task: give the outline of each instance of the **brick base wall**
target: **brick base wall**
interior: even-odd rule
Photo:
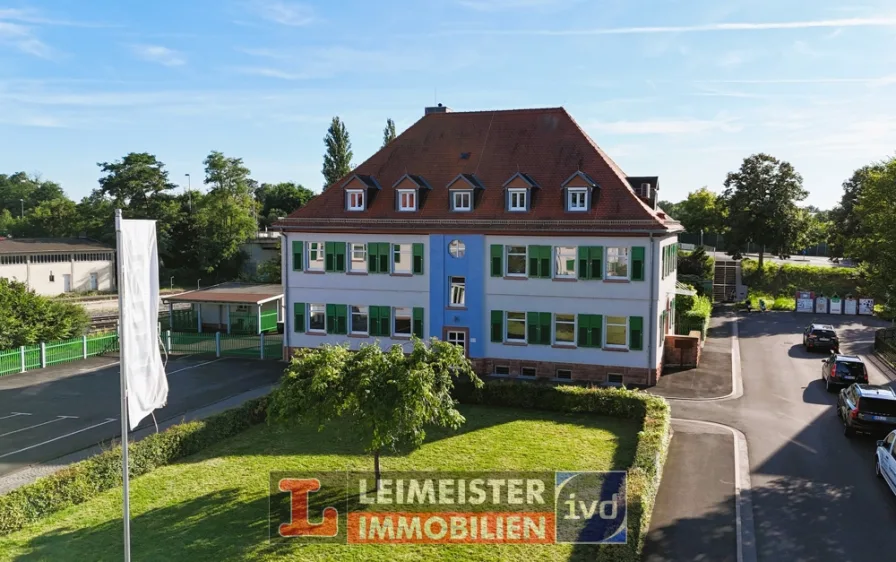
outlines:
[[[691,331],[690,335],[667,335],[664,342],[664,364],[670,367],[677,367],[680,365],[684,367],[695,367],[699,364],[701,353],[701,341],[700,332],[696,331]],[[679,347],[681,345],[690,346],[683,349]]]

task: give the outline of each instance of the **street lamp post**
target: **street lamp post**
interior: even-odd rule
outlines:
[[[24,199],[20,199],[20,219],[22,219],[24,215]]]
[[[188,181],[188,190],[187,188],[188,195],[189,209],[191,213],[192,211],[192,207],[191,186],[191,176],[188,172],[185,175]]]
[[[170,287],[173,291],[173,283],[174,277],[173,275],[170,279]]]

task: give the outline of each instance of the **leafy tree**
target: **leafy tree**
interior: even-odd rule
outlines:
[[[680,203],[674,203],[670,201],[665,200],[661,200],[657,202],[657,206],[665,212],[669,216],[677,220],[680,214],[679,211],[679,207]]]
[[[724,211],[727,215],[728,233],[725,239],[729,255],[739,257],[749,243],[757,244],[759,248],[758,270],[763,270],[765,252],[769,251],[780,257],[789,257],[800,241],[800,233],[804,225],[801,212],[796,203],[805,199],[808,194],[802,187],[802,178],[789,163],[781,161],[769,155],[760,153],[746,158],[738,171],[729,173],[725,181],[725,190],[722,197]]]
[[[886,297],[888,307],[893,305],[892,299],[896,297],[896,277],[892,274],[896,269],[896,254],[893,250],[896,246],[896,157],[886,162],[864,170],[852,211],[853,215],[860,227],[846,245],[846,251],[860,260],[872,286],[874,294]]]
[[[856,170],[851,178],[842,183],[843,191],[840,202],[835,208],[830,211],[830,228],[828,240],[831,246],[831,256],[835,258],[845,257],[846,250],[852,240],[864,236],[863,226],[855,208],[865,186],[873,175],[881,172],[885,168],[885,164],[873,164]]]
[[[244,166],[242,158],[228,157],[217,151],[212,151],[206,158],[203,163],[205,167],[205,184],[209,185],[212,193],[222,192],[232,196],[240,196],[252,193],[253,182],[250,178],[250,170]]]
[[[66,198],[59,198],[45,201],[33,209],[21,222],[19,229],[21,231],[20,236],[61,238],[77,236],[77,224],[79,220],[77,206],[74,202]]]
[[[679,276],[696,276],[702,279],[712,279],[714,268],[714,259],[708,255],[702,246],[698,246],[693,251],[689,252],[680,251],[677,260],[678,265],[677,272]]]
[[[281,216],[286,216],[297,209],[302,207],[314,196],[313,192],[299,184],[288,182],[273,184],[262,184],[255,193],[256,199],[262,207],[260,214],[260,226],[269,227]]]
[[[724,211],[718,195],[705,186],[693,192],[689,193],[687,199],[678,204],[676,210],[678,214],[672,216],[682,223],[688,233],[699,234],[701,230],[707,233],[721,233],[724,225],[723,215]]]
[[[83,335],[89,325],[89,318],[84,308],[77,304],[59,302],[36,294],[21,282],[0,278],[0,349],[10,349],[25,345],[33,345],[43,341],[63,340]]]
[[[112,199],[116,207],[128,207],[139,214],[133,218],[148,218],[140,214],[150,198],[155,195],[174,189],[176,186],[168,180],[168,173],[164,168],[164,164],[153,155],[148,153],[129,153],[122,159],[111,163],[107,162],[97,163],[104,174],[99,180],[100,190],[102,194]]]
[[[12,217],[21,217],[23,213],[27,214],[32,209],[45,202],[65,198],[63,190],[57,183],[43,180],[37,175],[30,176],[24,172],[18,172],[11,175],[0,174],[0,209],[7,209]]]
[[[293,358],[278,389],[274,392],[269,409],[270,419],[283,422],[295,420],[317,424],[319,428],[338,418],[349,419],[351,428],[363,438],[369,452],[373,453],[377,487],[380,480],[380,453],[418,447],[424,442],[427,427],[433,425],[458,429],[464,421],[451,394],[455,376],[469,378],[477,387],[482,385],[460,347],[433,338],[428,346],[415,337],[412,350],[407,355],[399,344],[384,351],[377,345],[362,345],[358,352],[350,352],[347,345],[299,350]]]
[[[325,179],[324,190],[351,171],[351,161],[353,156],[348,131],[338,116],[333,118],[324,141],[326,148],[322,172]]]
[[[114,220],[115,204],[104,195],[100,189],[96,189],[88,196],[83,198],[77,205],[77,218],[76,229],[79,234],[83,233],[89,238],[111,245],[115,245],[115,229]]]
[[[388,117],[386,125],[383,132],[383,148],[396,138],[396,129],[394,121]]]

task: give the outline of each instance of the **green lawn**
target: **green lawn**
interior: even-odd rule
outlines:
[[[516,560],[520,561],[590,559],[597,553],[589,547],[551,546],[381,546],[302,545],[273,546],[267,542],[269,472],[289,470],[372,470],[372,458],[364,454],[362,445],[341,425],[319,432],[307,427],[257,426],[196,456],[131,481],[132,555],[134,561],[163,560],[167,561],[290,560]],[[632,462],[639,426],[634,420],[465,405],[461,410],[468,420],[460,432],[431,431],[424,447],[407,455],[383,457],[382,470],[597,470],[626,469]],[[61,512],[32,527],[0,539],[0,558],[7,560],[121,560],[121,491],[112,490],[89,502]]]

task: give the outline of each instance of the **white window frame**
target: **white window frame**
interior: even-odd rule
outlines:
[[[416,203],[417,197],[417,190],[409,189],[407,190],[398,190],[399,206],[399,211],[416,211],[417,207]]]
[[[624,386],[624,375],[620,373],[607,373],[607,386],[614,386],[619,387]],[[617,377],[620,379],[617,381],[611,381],[609,377]]]
[[[465,243],[458,239],[454,239],[449,244],[449,253],[453,258],[458,259],[465,257]]]
[[[352,273],[368,273],[367,247],[366,243],[349,243],[349,271]]]
[[[451,343],[457,345],[460,343],[462,343],[463,352],[466,357],[468,349],[468,341],[467,333],[462,330],[450,330],[450,329],[446,331],[446,339],[447,343]]]
[[[413,311],[411,307],[393,307],[392,312],[393,321],[392,330],[393,336],[405,337],[410,338],[413,331]],[[408,331],[406,332],[398,332],[397,323],[399,319],[407,319]]]
[[[409,243],[407,244],[391,244],[391,251],[390,258],[392,273],[405,275],[413,273],[413,245]],[[399,262],[395,261],[396,252],[399,256]]]
[[[627,246],[610,246],[605,249],[605,260],[604,258],[605,276],[606,279],[616,279],[629,280],[631,273],[631,248]],[[613,250],[623,250],[624,256],[617,255],[612,256],[618,260],[619,257],[624,257],[626,265],[626,275],[623,276],[611,274],[611,256]]]
[[[326,333],[326,304],[311,303],[307,305],[307,331],[313,333],[319,333],[323,334]],[[319,307],[320,314],[323,319],[323,327],[319,329],[312,328],[312,319],[315,312],[315,307]]]
[[[554,249],[554,278],[577,279],[577,247],[556,246]],[[567,271],[565,261],[572,259],[573,265],[571,272]],[[571,255],[562,255],[565,250],[567,254],[571,251]]]
[[[473,192],[466,190],[451,192],[452,200],[452,209],[455,211],[472,211],[472,206]],[[463,202],[463,199],[466,199],[466,205],[458,204]]]
[[[465,299],[465,295],[466,277],[460,276],[449,276],[449,301],[448,306],[451,308],[466,308]],[[461,302],[454,302],[458,299],[454,298],[459,294]],[[463,280],[462,283],[458,284],[454,281],[458,279]]]
[[[567,188],[567,207],[569,211],[583,212],[587,210],[587,195],[588,193],[586,188]]]
[[[363,190],[346,190],[346,209],[350,211],[364,211],[366,207],[366,198]]]
[[[349,324],[349,333],[353,335],[369,335],[370,321],[369,306],[365,305],[349,305],[349,316],[348,320]],[[354,317],[357,315],[366,317],[366,330],[362,331],[356,330],[354,328]],[[354,310],[357,308],[357,312]]]
[[[528,261],[527,246],[523,245],[505,245],[504,248],[504,272],[506,276],[513,277],[527,277],[528,273]],[[511,248],[522,248],[523,250],[524,271],[522,273],[516,272],[512,274],[509,270],[509,258],[511,254]],[[519,252],[513,252],[513,255],[520,256]]]
[[[553,338],[552,341],[554,345],[568,347],[576,347],[577,322],[577,318],[576,314],[554,313],[552,316],[552,334]],[[572,341],[561,341],[557,339],[557,327],[558,323],[568,324],[572,324]],[[566,320],[562,322],[557,317],[562,315],[572,317],[572,321]]]
[[[511,343],[527,343],[527,316],[526,312],[505,311],[504,316],[504,341]],[[523,327],[522,339],[511,339],[509,327],[511,321],[518,322],[522,321]],[[514,318],[512,321],[510,317],[511,314],[516,315],[521,315],[521,318]]]
[[[604,315],[604,322],[603,330],[604,338],[604,346],[613,349],[629,349],[629,316],[620,316]],[[611,326],[624,326],[624,332],[625,344],[623,345],[609,343],[610,336],[608,328]],[[625,318],[625,324],[611,323],[608,320],[612,318]]]
[[[508,189],[508,194],[509,198],[508,203],[508,210],[517,212],[528,210],[528,189],[523,188]]]
[[[323,272],[325,269],[325,242],[307,242],[306,245],[306,264],[305,271],[318,271]],[[312,251],[316,251],[319,258],[312,262],[311,255]],[[315,245],[315,249],[312,250],[312,245]],[[319,267],[315,267],[314,264],[319,264]]]

